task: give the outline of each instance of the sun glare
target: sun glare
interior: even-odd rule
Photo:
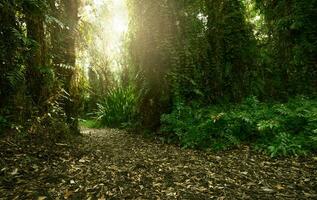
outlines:
[[[125,33],[127,30],[128,29],[127,20],[124,16],[114,16],[112,20],[112,28],[114,33],[119,34]]]
[[[120,34],[124,34],[128,29],[128,18],[127,9],[125,4],[125,0],[112,0],[113,4],[112,3],[113,8],[109,8],[113,10],[113,15],[111,20],[112,22],[112,28],[115,33]]]
[[[122,50],[122,46],[125,34],[128,30],[128,13],[125,0],[93,0],[91,4],[87,3],[83,10],[81,14],[83,20],[88,22],[96,26],[97,30],[92,34],[95,34],[94,39],[95,47],[98,51],[103,53],[109,59],[110,63],[110,68],[115,71],[120,70],[120,63]]]
[[[95,0],[93,1],[95,5],[99,6],[103,4],[104,0]]]

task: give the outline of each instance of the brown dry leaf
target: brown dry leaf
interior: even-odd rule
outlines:
[[[280,184],[278,184],[274,187],[276,187],[276,189],[280,190],[284,190],[285,188]]]
[[[270,193],[274,192],[274,190],[266,187],[261,187],[262,190],[266,192]]]
[[[312,197],[317,197],[317,195],[315,194],[313,194],[304,192],[302,193],[306,196],[304,197],[314,198]]]
[[[9,174],[14,175],[18,174],[18,168],[16,168]]]
[[[203,187],[199,187],[198,186],[197,191],[202,192],[206,192],[207,190],[207,188]]]
[[[110,198],[123,199],[168,199],[248,199],[273,199],[277,195],[294,199],[300,194],[303,198],[312,199],[317,197],[313,185],[317,180],[315,176],[316,170],[316,161],[309,157],[304,159],[288,158],[271,159],[255,152],[248,153],[249,158],[245,159],[245,151],[240,149],[217,153],[205,153],[200,151],[184,150],[174,146],[142,140],[139,136],[114,132],[110,130],[94,130],[95,134],[81,138],[77,146],[69,145],[69,152],[65,151],[64,147],[55,148],[49,151],[35,146],[25,148],[21,145],[17,147],[5,147],[6,151],[0,151],[0,161],[0,176],[5,176],[4,183],[0,177],[0,199],[21,199],[24,194],[33,195],[35,188],[40,188],[44,185],[50,188],[45,195],[41,193],[40,197],[36,196],[35,200],[47,200],[51,195],[60,199],[73,199],[77,195],[90,200],[102,200]],[[5,182],[21,185],[12,191],[3,187]],[[27,156],[33,159],[31,163],[20,158]],[[52,163],[47,162],[47,156],[51,159]],[[297,177],[301,169],[301,178]],[[60,182],[51,181],[57,178]],[[296,190],[304,187],[304,191]],[[29,180],[29,175],[35,176]],[[0,142],[0,147],[4,145]],[[16,174],[16,178],[11,173]]]
[[[99,198],[97,199],[99,200],[106,200],[104,195],[103,195]]]
[[[67,189],[66,190],[64,196],[65,199],[68,199],[73,193],[74,192]]]

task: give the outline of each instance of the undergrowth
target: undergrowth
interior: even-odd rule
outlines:
[[[100,126],[97,122],[96,120],[92,119],[81,119],[80,121],[79,119],[79,124],[81,127],[92,128],[98,128]]]
[[[161,119],[162,125],[161,132],[164,133],[167,139],[179,142],[185,148],[198,148],[216,150],[222,150],[237,146],[243,143],[252,144],[257,150],[266,152],[272,156],[303,155],[317,150],[317,101],[308,99],[304,97],[298,97],[290,100],[286,103],[265,103],[259,102],[254,96],[246,99],[243,103],[236,105],[231,104],[206,107],[201,108],[197,106],[188,106],[181,104],[176,105],[172,113],[163,115]]]
[[[124,87],[121,87],[110,90],[105,97],[101,102],[97,104],[98,108],[94,114],[96,117],[96,126],[101,127],[123,128],[131,126],[135,122],[137,113],[136,105],[137,97],[134,92],[132,87],[122,88]]]

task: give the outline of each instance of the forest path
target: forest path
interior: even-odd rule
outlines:
[[[69,144],[57,143],[51,147],[30,145],[24,148],[9,141],[1,141],[0,180],[0,199],[97,199],[101,200],[108,199],[225,199],[311,199],[316,198],[317,184],[317,161],[313,158],[304,158],[273,159],[253,151],[246,147],[219,153],[207,153],[191,150],[183,150],[174,145],[168,145],[136,135],[113,129],[82,129],[83,137]]]

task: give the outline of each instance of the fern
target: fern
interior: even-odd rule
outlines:
[[[25,78],[25,67],[23,66],[19,67],[21,68],[16,68],[12,71],[7,73],[6,78],[8,81],[9,85],[12,90],[15,90],[24,82]]]
[[[161,119],[162,125],[162,132],[174,133],[178,138],[183,147],[192,148],[209,148],[218,150],[230,147],[237,146],[242,142],[251,142],[256,144],[258,150],[264,151],[273,156],[304,155],[308,152],[317,150],[316,132],[317,134],[317,123],[316,111],[317,105],[315,100],[301,99],[290,100],[288,103],[282,104],[275,103],[274,105],[261,103],[253,97],[238,105],[227,105],[226,109],[219,106],[200,108],[190,107],[180,103],[171,114],[163,115]]]

